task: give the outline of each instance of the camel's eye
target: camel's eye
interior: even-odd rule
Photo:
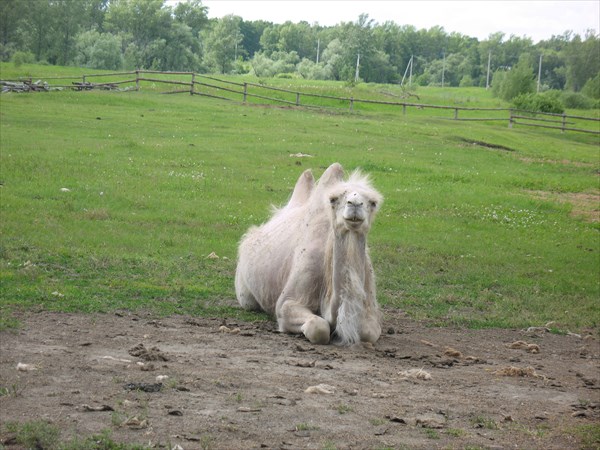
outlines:
[[[370,201],[369,203],[371,207],[372,208],[376,208],[377,206],[377,202],[375,201]]]
[[[338,201],[338,197],[334,196],[331,196],[333,197],[330,197],[330,204],[333,205]]]

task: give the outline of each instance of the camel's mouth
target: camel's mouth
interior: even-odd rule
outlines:
[[[363,224],[364,220],[363,218],[356,216],[351,216],[353,217],[349,217],[345,218],[346,223],[351,227],[356,228],[357,228]]]

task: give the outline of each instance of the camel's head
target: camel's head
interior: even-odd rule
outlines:
[[[364,233],[368,232],[372,224],[374,217],[380,206],[383,199],[382,195],[373,188],[370,183],[368,177],[363,175],[359,171],[354,171],[347,181],[336,184],[328,191],[328,200],[330,204],[333,215],[333,221],[336,231],[351,231]]]

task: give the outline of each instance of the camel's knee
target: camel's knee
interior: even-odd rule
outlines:
[[[301,330],[306,337],[311,343],[316,344],[328,344],[330,340],[330,326],[328,322],[322,318],[318,316],[314,316],[306,321],[302,326]]]

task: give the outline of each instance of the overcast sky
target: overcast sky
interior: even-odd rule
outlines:
[[[379,24],[390,20],[400,25],[412,25],[419,29],[424,28],[428,29],[437,25],[442,26],[446,32],[456,32],[483,40],[492,33],[500,31],[505,33],[507,38],[512,34],[521,37],[526,36],[532,38],[534,43],[571,30],[583,36],[588,28],[600,32],[600,0],[524,1],[515,0],[509,1],[482,0],[476,1],[454,1],[364,0],[360,1],[336,0],[203,0],[202,4],[209,9],[208,14],[209,18],[219,18],[229,14],[241,16],[245,21],[264,20],[277,23],[306,21],[326,26],[335,25],[341,22],[354,22],[362,12],[367,14]],[[169,0],[173,3],[178,0]]]

